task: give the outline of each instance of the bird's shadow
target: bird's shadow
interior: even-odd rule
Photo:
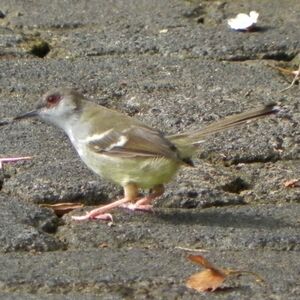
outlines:
[[[232,29],[233,32],[249,33],[260,32],[266,32],[275,28],[274,26],[257,26],[257,25],[250,28],[246,29],[237,29],[239,30]]]
[[[269,216],[254,214],[250,215],[240,211],[236,212],[206,211],[195,210],[187,209],[183,210],[175,209],[170,210],[162,210],[156,211],[155,216],[160,219],[168,223],[172,223],[177,225],[183,224],[190,225],[196,224],[200,224],[204,226],[226,227],[247,228],[266,228],[272,229],[288,227],[294,227],[300,228],[300,226],[295,226],[295,224],[289,223],[283,220]]]
[[[253,30],[253,32],[263,32],[261,33],[269,31],[275,28],[274,26],[255,26]]]

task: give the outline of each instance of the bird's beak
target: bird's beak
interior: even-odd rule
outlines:
[[[33,117],[38,116],[38,112],[37,110],[33,110],[33,111],[28,112],[15,117],[14,118],[13,120],[18,120],[22,119],[29,118]]]
[[[15,117],[4,120],[0,120],[0,126],[6,125],[11,123],[17,120],[38,116],[39,112],[38,110],[34,110],[17,116]]]
[[[39,111],[37,110],[33,110],[31,111],[30,111],[26,113],[20,115],[13,118],[5,119],[7,120],[0,120],[0,126],[6,125],[18,120],[25,119],[29,118],[36,117],[39,115]]]

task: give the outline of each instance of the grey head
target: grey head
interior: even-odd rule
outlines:
[[[64,129],[64,124],[78,112],[80,111],[82,102],[84,100],[84,96],[80,93],[73,89],[67,88],[59,88],[50,91],[43,95],[41,100],[37,102],[35,110],[25,113],[14,118],[14,120],[18,120],[26,118],[34,117],[38,117],[43,120],[51,123]]]

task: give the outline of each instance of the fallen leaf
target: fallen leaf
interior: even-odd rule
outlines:
[[[186,286],[189,288],[192,288],[200,292],[210,291],[212,292],[219,288],[225,280],[227,276],[220,273],[210,269],[205,269],[204,271],[197,273],[194,274],[189,277],[186,282]]]
[[[218,269],[215,267],[207,260],[202,256],[200,255],[190,255],[189,254],[188,259],[199,264],[205,268],[205,270],[201,272],[192,275],[187,279],[186,284],[187,287],[195,289],[198,291],[202,292],[207,291],[213,291],[220,287],[222,283],[223,283],[227,276],[223,271]]]
[[[285,181],[284,184],[285,187],[290,188],[300,187],[300,179],[293,179],[291,180]]]
[[[68,213],[73,210],[78,208],[82,208],[84,205],[81,203],[60,203],[56,204],[45,204],[39,205],[42,207],[49,208],[53,210],[58,217],[64,216],[63,215]]]
[[[213,265],[206,259],[200,255],[188,255],[188,259],[199,264],[205,268],[202,272],[196,273],[190,276],[186,281],[186,287],[194,289],[200,292],[210,291],[214,291],[219,288],[228,277],[234,277],[232,276],[238,277],[245,274],[254,276],[257,282],[264,282],[264,280],[257,274],[253,272],[228,269],[224,269],[218,268]]]

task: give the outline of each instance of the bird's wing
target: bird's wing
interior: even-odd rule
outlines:
[[[89,141],[88,146],[94,152],[112,156],[127,157],[164,157],[172,159],[179,159],[176,147],[162,135],[159,131],[151,129],[151,128],[133,125],[124,130],[120,131],[113,128],[100,135],[93,140]]]

